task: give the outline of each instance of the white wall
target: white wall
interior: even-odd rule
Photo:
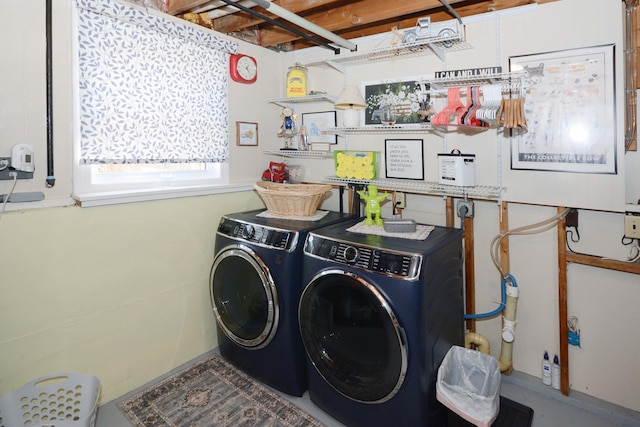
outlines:
[[[476,155],[477,184],[493,186],[501,185],[506,188],[510,229],[535,223],[557,215],[556,205],[580,208],[579,216],[581,241],[570,245],[575,251],[621,259],[629,256],[629,247],[621,245],[624,203],[640,199],[640,160],[636,152],[624,155],[623,100],[623,3],[613,6],[609,0],[592,0],[587,9],[581,0],[566,0],[512,10],[502,14],[489,14],[467,19],[467,41],[473,48],[447,54],[444,63],[435,55],[416,58],[347,66],[344,75],[327,66],[310,68],[311,88],[337,94],[345,81],[357,84],[379,80],[408,80],[412,77],[432,77],[434,71],[502,65],[508,71],[510,56],[615,43],[616,121],[618,173],[614,175],[518,171],[510,170],[509,140],[494,130],[470,136],[453,131],[442,138],[436,134],[354,135],[339,139],[338,148],[384,151],[384,138],[419,138],[424,140],[425,181],[437,181],[437,154],[456,148]],[[635,361],[640,346],[633,338],[635,325],[640,319],[635,303],[640,297],[637,275],[575,265],[568,265],[568,314],[579,318],[583,347],[571,347],[569,352],[570,380],[571,388],[639,411],[640,369]],[[543,352],[559,353],[557,233],[553,229],[542,234],[510,237],[511,272],[521,285],[514,355],[514,369],[539,377]],[[491,312],[500,300],[500,277],[490,258],[488,245],[499,230],[500,209],[496,202],[475,202],[476,294],[476,312]],[[445,204],[441,197],[409,195],[404,216],[424,222],[445,225]],[[477,322],[478,331],[490,339],[493,355],[499,356],[501,320],[497,319]],[[332,164],[318,165],[317,161],[305,160],[311,179],[332,174]],[[316,48],[292,54],[291,62],[332,57],[322,50]],[[388,44],[392,38],[390,34],[385,38],[367,38],[359,41],[359,51]],[[321,111],[325,105],[303,106],[308,111]],[[380,165],[384,174],[384,159]]]
[[[95,374],[103,383],[102,403],[117,397],[217,345],[207,290],[216,224],[223,213],[249,209],[263,205],[252,191],[239,194],[199,197],[96,208],[65,207],[7,212],[0,222],[0,271],[0,395],[42,374],[65,370]],[[20,191],[43,191],[50,201],[67,199],[71,191],[71,89],[69,1],[54,1],[54,101],[57,186],[49,190],[44,188],[44,4],[37,0],[22,1],[19,11],[7,0],[0,0],[0,45],[4,55],[0,72],[0,156],[7,156],[13,143],[27,142],[35,146],[37,173],[33,181],[19,181]],[[345,80],[356,82],[432,74],[436,70],[506,64],[509,55],[616,42],[617,66],[621,55],[622,4],[604,0],[591,0],[587,9],[581,0],[565,0],[531,7],[531,13],[470,23],[467,32],[472,49],[448,55],[444,65],[434,56],[349,67],[346,76],[324,66],[310,69],[310,88],[337,95]],[[640,350],[634,327],[640,320],[635,304],[640,298],[637,275],[573,265],[569,266],[569,314],[579,316],[582,333],[582,348],[570,348],[571,388],[639,411],[640,373],[635,361]],[[240,51],[254,55],[259,61],[259,81],[253,85],[230,84],[232,179],[236,181],[255,181],[270,160],[282,160],[261,152],[283,146],[276,136],[280,123],[280,108],[266,101],[284,96],[284,78],[287,66],[307,55],[326,55],[315,50],[282,55],[240,42]],[[513,368],[539,377],[542,351],[558,352],[556,232],[550,231],[540,235],[510,239],[511,270],[521,287]],[[562,204],[585,207],[601,203],[596,210],[580,210],[581,242],[573,246],[578,251],[619,258],[625,257],[628,249],[619,245],[622,227],[618,201],[640,199],[637,174],[625,177],[621,172],[639,169],[637,152],[620,159],[619,175],[600,180],[600,176],[572,178],[574,184],[609,192],[576,192],[569,184],[553,188]],[[444,141],[435,134],[419,135],[425,142],[426,180],[436,181],[436,154],[454,148],[477,154],[479,184],[496,185],[498,164],[496,133],[488,132],[470,137],[453,132]],[[477,311],[491,311],[499,298],[499,278],[488,256],[489,242],[498,231],[499,206],[493,202],[476,202]],[[554,207],[523,203],[539,203],[539,191],[548,190],[547,174],[514,174],[504,165],[506,188],[524,196],[508,207],[511,228],[536,222],[556,214]],[[405,215],[423,222],[444,224],[444,202],[441,198],[409,195]],[[235,120],[259,122],[259,147],[235,147]],[[301,160],[308,180],[333,174],[332,160]],[[385,135],[348,138],[350,148],[383,150]],[[499,319],[479,323],[478,330],[490,338],[494,355],[499,353]],[[331,104],[295,106],[295,113],[332,110]],[[0,182],[0,194],[8,191],[9,181]],[[621,79],[617,79],[617,94],[622,94]],[[326,206],[337,207],[335,196]],[[347,146],[347,141],[340,139],[339,149]]]

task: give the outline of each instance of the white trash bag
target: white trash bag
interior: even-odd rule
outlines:
[[[501,377],[497,361],[494,357],[473,350],[458,346],[453,346],[447,353],[438,370],[436,388],[437,399],[444,405],[464,419],[477,426],[488,427],[494,422],[498,415],[500,398],[499,394]]]

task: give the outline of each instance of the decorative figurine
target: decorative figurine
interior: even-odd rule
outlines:
[[[377,226],[383,226],[383,221],[381,217],[381,211],[380,202],[384,201],[386,198],[392,195],[389,193],[384,193],[378,196],[378,187],[373,185],[368,185],[366,192],[361,190],[356,192],[365,200],[365,215],[366,213],[365,225],[373,225],[374,221]],[[375,221],[373,218],[375,215]]]
[[[285,138],[285,145],[284,150],[295,150],[295,147],[293,145],[293,139],[297,132],[295,126],[295,120],[296,116],[293,114],[293,110],[289,107],[285,107],[282,111],[281,117],[282,121],[281,129],[279,133],[278,132],[278,137]]]

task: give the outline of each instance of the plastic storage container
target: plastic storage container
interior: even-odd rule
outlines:
[[[377,152],[373,151],[359,151],[335,150],[334,155],[336,174],[337,178],[348,178],[366,180],[377,179]]]
[[[498,415],[500,403],[500,371],[496,359],[490,355],[486,355],[477,351],[454,345],[447,353],[441,365],[438,370],[436,386],[436,394],[438,401],[467,421],[477,426],[488,427],[494,422]]]
[[[17,427],[21,426],[38,427],[95,427],[97,406],[100,390],[100,381],[94,376],[63,372],[41,377],[0,398],[0,427]]]

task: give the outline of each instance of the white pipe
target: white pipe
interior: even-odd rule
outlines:
[[[487,338],[475,332],[469,332],[465,334],[465,348],[470,348],[471,344],[475,344],[480,352],[484,354],[490,354],[490,346],[489,342]]]
[[[497,363],[502,373],[512,368],[512,359],[513,341],[515,337],[515,330],[517,307],[517,303],[519,291],[517,287],[507,284],[507,297],[505,307],[503,314],[504,326],[502,334],[501,353]]]
[[[251,0],[251,1],[278,16],[292,23],[310,31],[351,51],[356,51],[357,47],[355,44],[317,25],[267,0]]]

